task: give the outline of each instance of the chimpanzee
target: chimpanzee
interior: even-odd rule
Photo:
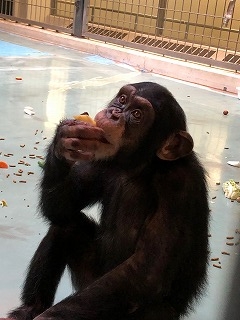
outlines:
[[[68,119],[62,121],[57,127],[55,135],[48,149],[41,184],[40,206],[43,216],[49,223],[49,230],[39,246],[31,261],[22,294],[22,305],[11,312],[8,317],[19,320],[109,320],[175,320],[188,313],[196,299],[200,297],[206,283],[206,272],[208,260],[208,230],[209,218],[208,195],[205,171],[193,150],[193,141],[186,128],[186,120],[184,112],[171,93],[160,84],[149,82],[124,85],[109,105],[95,116],[96,126],[83,121]],[[76,292],[53,306],[54,295],[66,265],[69,269]],[[94,204],[99,204],[101,215],[98,223],[80,211]]]

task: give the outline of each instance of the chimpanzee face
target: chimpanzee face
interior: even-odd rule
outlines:
[[[96,125],[104,130],[106,140],[110,143],[105,145],[108,157],[109,156],[113,156],[120,148],[125,147],[135,150],[140,141],[146,134],[148,130],[153,124],[155,115],[154,109],[150,102],[146,99],[137,95],[137,91],[133,85],[127,85],[122,87],[116,96],[105,109],[99,112],[95,117]]]
[[[166,88],[154,83],[136,83],[123,86],[115,97],[104,110],[100,111],[95,117],[96,125],[104,130],[104,135],[107,143],[99,147],[95,154],[95,159],[100,159],[114,157],[119,151],[123,151],[129,157],[139,149],[144,149],[145,155],[148,151],[151,157],[154,153],[161,159],[171,161],[186,156],[192,151],[193,145],[193,141],[191,136],[185,129],[185,116],[183,111],[171,94]],[[153,134],[155,128],[162,128],[162,135],[159,130],[155,130],[158,134]],[[157,111],[158,117],[155,116]],[[151,142],[151,147],[148,143]]]

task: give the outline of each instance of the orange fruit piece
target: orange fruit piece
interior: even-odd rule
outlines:
[[[0,168],[7,169],[9,167],[7,163],[3,161],[0,161]]]
[[[89,123],[90,124],[96,126],[96,123],[89,115],[85,114],[82,114],[74,116],[74,119]]]

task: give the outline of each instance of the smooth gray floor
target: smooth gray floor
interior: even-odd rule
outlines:
[[[240,235],[235,233],[236,228],[240,228],[240,204],[225,198],[220,184],[231,178],[240,181],[240,169],[226,165],[228,160],[240,160],[240,101],[236,97],[186,84],[149,73],[142,73],[124,65],[120,65],[99,57],[37,42],[6,33],[0,32],[0,160],[14,166],[7,169],[0,169],[0,200],[7,200],[8,206],[0,209],[0,317],[6,316],[7,311],[19,304],[20,289],[24,278],[25,270],[33,253],[46,231],[46,226],[37,214],[38,183],[41,171],[38,163],[39,159],[28,155],[43,156],[44,150],[54,133],[55,124],[64,117],[70,117],[86,110],[92,116],[108,102],[121,86],[129,82],[154,81],[166,86],[175,96],[187,114],[189,129],[195,141],[195,150],[199,155],[209,174],[209,179],[211,214],[211,257],[219,257],[222,269],[213,267],[211,262],[209,268],[209,284],[206,290],[206,294],[193,313],[186,320],[217,320],[222,319],[226,303],[232,301],[229,295],[234,274],[234,266],[239,253],[240,245],[228,246],[226,237],[233,236],[235,244],[239,241]],[[71,287],[66,273],[57,293],[56,302],[71,293]],[[24,109],[28,105],[36,111],[34,116],[25,115]],[[237,286],[234,296],[239,297],[240,286]],[[230,112],[226,117],[222,113],[224,108]],[[222,250],[229,252],[230,256],[221,255]],[[98,216],[95,208],[89,213]],[[18,169],[23,170],[22,176],[18,176]],[[236,313],[231,319],[240,319]],[[21,164],[20,159],[29,165]],[[17,76],[23,80],[16,80]]]

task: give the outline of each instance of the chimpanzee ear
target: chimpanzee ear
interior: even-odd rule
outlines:
[[[171,161],[188,155],[192,150],[194,145],[193,140],[191,136],[188,132],[184,131],[180,131],[177,133],[175,133],[168,138],[167,139],[162,147],[157,151],[157,155],[160,159],[164,160],[168,160]]]

